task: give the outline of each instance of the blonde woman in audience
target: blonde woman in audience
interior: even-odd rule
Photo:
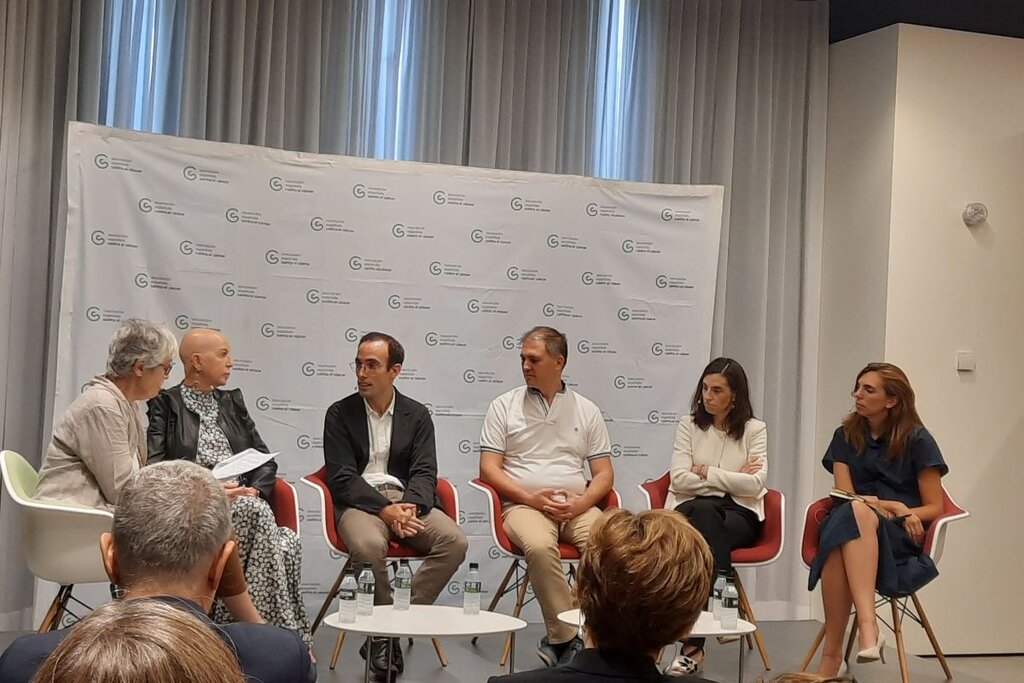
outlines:
[[[193,615],[161,601],[141,599],[116,602],[100,607],[81,621],[43,663],[33,679],[33,683],[243,683],[244,679],[234,654],[222,639]]]

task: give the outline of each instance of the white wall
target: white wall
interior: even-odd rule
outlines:
[[[885,359],[904,367],[914,384],[922,417],[939,442],[951,470],[944,484],[973,517],[951,526],[938,579],[920,594],[946,653],[1024,652],[1024,626],[1017,616],[1024,592],[1018,579],[1024,560],[1024,532],[1015,500],[1024,475],[1024,463],[1019,446],[1024,440],[1024,314],[1024,40],[902,25],[833,45],[831,53],[829,152],[826,183],[826,255],[839,261],[823,268],[823,314],[849,307],[855,314],[820,335],[824,362],[847,371],[873,358],[882,342]],[[991,213],[987,224],[968,230],[960,218],[965,203],[983,201]],[[954,355],[957,350],[975,351],[978,371],[966,374],[955,371]],[[839,391],[844,406],[852,374],[841,389],[819,383],[822,423],[830,412],[828,391]],[[911,652],[930,650],[920,629],[906,629]],[[875,131],[866,131],[866,113],[885,113],[891,106],[893,114],[879,117]],[[890,137],[888,180],[878,155]],[[887,259],[877,243],[880,225],[887,231]],[[885,289],[885,302],[877,301],[879,282]],[[887,206],[884,198],[886,184],[892,191]]]

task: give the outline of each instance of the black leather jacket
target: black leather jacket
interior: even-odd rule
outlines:
[[[159,395],[148,401],[148,414],[149,424],[147,436],[148,454],[148,464],[177,459],[196,460],[200,418],[185,406],[179,384],[169,389],[161,390]],[[246,408],[240,389],[225,390],[215,389],[213,393],[219,405],[218,423],[227,438],[234,454],[251,447],[265,453],[271,452],[260,436]],[[276,461],[270,461],[240,478],[240,483],[256,488],[263,499],[272,504],[277,468]]]

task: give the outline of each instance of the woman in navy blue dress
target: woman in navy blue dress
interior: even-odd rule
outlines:
[[[915,396],[906,374],[894,364],[872,362],[858,374],[853,392],[855,407],[836,430],[822,463],[834,475],[835,487],[858,495],[863,500],[839,501],[820,526],[819,551],[811,566],[809,589],[821,578],[826,632],[824,647],[818,673],[833,676],[845,666],[842,660],[843,641],[851,607],[855,606],[860,650],[857,662],[874,662],[883,656],[885,641],[875,618],[875,591],[886,596],[908,595],[938,575],[934,564],[922,549],[927,524],[943,513],[943,496],[940,479],[948,470],[936,442],[923,425],[915,407]]]

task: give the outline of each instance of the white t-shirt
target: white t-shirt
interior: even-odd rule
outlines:
[[[503,468],[506,474],[530,493],[543,488],[562,488],[580,495],[585,491],[587,480],[584,471],[584,463],[592,459],[610,456],[611,450],[608,432],[599,409],[592,401],[566,388],[557,393],[550,407],[540,392],[524,385],[503,394],[492,401],[486,414],[480,440],[481,450],[492,451],[503,455]]]

